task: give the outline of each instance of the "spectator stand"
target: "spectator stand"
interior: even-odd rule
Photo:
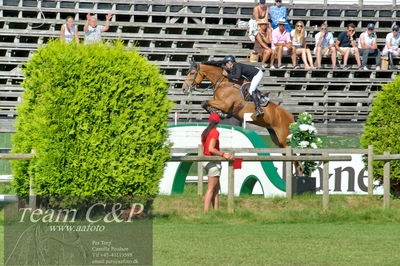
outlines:
[[[87,13],[96,13],[100,25],[104,24],[105,14],[114,13],[109,30],[103,34],[105,39],[121,39],[130,47],[135,47],[145,56],[159,66],[166,76],[170,85],[170,98],[177,103],[170,117],[172,124],[177,111],[180,122],[192,122],[205,121],[207,114],[200,106],[200,102],[211,97],[212,92],[208,90],[195,91],[190,97],[182,93],[181,88],[189,65],[188,60],[202,61],[207,60],[218,60],[227,54],[233,54],[241,61],[245,61],[247,55],[254,45],[247,36],[247,30],[239,27],[240,23],[248,21],[251,17],[255,1],[171,1],[167,0],[137,1],[120,0],[112,1],[88,1],[68,0],[58,1],[0,0],[0,127],[3,132],[12,132],[16,106],[20,104],[23,90],[19,85],[23,78],[21,70],[23,65],[41,45],[45,44],[49,39],[58,37],[60,29],[67,16],[73,16],[79,29],[80,38],[83,38],[83,28]],[[363,125],[371,108],[372,100],[381,85],[392,81],[398,70],[377,71],[373,69],[368,71],[323,69],[315,71],[285,69],[268,71],[263,82],[264,89],[271,92],[271,99],[295,114],[306,111],[314,115],[321,134],[340,135],[357,135],[361,133]],[[308,48],[314,49],[315,26],[325,22],[335,37],[351,22],[356,24],[359,33],[365,30],[366,24],[375,23],[379,49],[383,48],[385,37],[400,14],[399,3],[391,0],[383,0],[379,6],[369,0],[348,2],[343,0],[307,1],[283,1],[287,9],[290,24],[302,19],[306,26]],[[329,64],[330,58],[325,58],[322,63]],[[205,82],[204,89],[209,85]]]

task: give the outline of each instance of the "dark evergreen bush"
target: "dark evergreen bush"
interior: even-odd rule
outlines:
[[[61,43],[54,40],[38,51],[26,65],[25,71],[26,79],[23,83],[24,91],[23,103],[18,110],[16,133],[13,139],[13,152],[28,153],[33,149],[37,152],[37,157],[30,161],[17,161],[13,162],[16,191],[19,196],[27,195],[29,187],[29,176],[32,176],[37,194],[48,196],[63,196],[67,195],[80,196],[118,197],[129,196],[154,196],[158,191],[158,185],[166,162],[170,156],[166,127],[171,105],[167,98],[167,86],[164,78],[155,67],[135,51],[127,51],[120,42],[112,45],[98,44],[88,46]]]
[[[383,154],[383,152],[388,151],[393,154],[400,154],[400,78],[398,75],[394,82],[388,84],[382,87],[382,91],[378,92],[373,102],[373,108],[366,122],[363,134],[361,138],[361,143],[362,147],[366,148],[370,145],[374,145],[374,154]],[[391,161],[391,167],[390,171],[391,177],[391,186],[396,193],[400,192],[400,161]],[[379,162],[377,161],[373,163],[373,172],[374,178],[382,181],[383,175],[383,168],[384,162]]]

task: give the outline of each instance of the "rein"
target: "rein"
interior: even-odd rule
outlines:
[[[199,74],[204,80],[205,76],[201,74],[200,74],[199,70],[196,70],[196,72],[194,72],[194,76],[193,81],[191,85],[191,86],[194,91],[198,91],[197,89],[197,85],[199,84],[195,84],[196,79]],[[223,81],[224,77],[225,76],[222,76],[215,82],[215,86],[212,82],[206,89],[206,90],[211,89],[214,91],[215,91],[219,84]]]

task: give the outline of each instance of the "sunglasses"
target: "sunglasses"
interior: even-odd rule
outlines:
[[[327,30],[327,28],[321,28],[321,30]]]
[[[296,25],[296,27],[300,27],[303,28],[303,25]]]

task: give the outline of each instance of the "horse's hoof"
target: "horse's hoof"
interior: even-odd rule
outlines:
[[[208,105],[207,101],[203,101],[201,104],[201,107],[206,110],[209,111],[207,109]]]
[[[225,113],[220,111],[216,113],[220,114],[219,115],[221,119],[229,118],[227,117],[229,116]]]

